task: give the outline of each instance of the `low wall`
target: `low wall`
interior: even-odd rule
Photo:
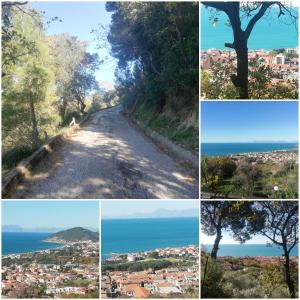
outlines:
[[[37,150],[30,156],[28,158],[24,159],[12,170],[8,174],[3,177],[2,182],[2,198],[6,198],[10,191],[17,186],[21,179],[29,175],[34,166],[35,166],[46,156],[53,151],[58,146],[62,143],[64,138],[72,134],[78,129],[85,124],[92,114],[87,114],[80,123],[72,127],[67,129],[61,134],[55,136],[49,140],[47,144],[44,145]]]
[[[138,121],[127,116],[128,119],[133,123],[140,129],[150,138],[156,143],[167,149],[167,151],[171,153],[175,158],[186,161],[197,173],[198,175],[199,169],[199,155],[196,154],[198,153],[193,153],[193,152],[185,149],[181,146],[149,128],[139,121]]]

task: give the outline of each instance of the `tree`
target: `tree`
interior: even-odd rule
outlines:
[[[225,47],[231,48],[235,50],[237,57],[237,73],[231,75],[231,80],[234,85],[239,91],[239,99],[249,99],[248,88],[248,40],[255,25],[263,16],[267,14],[271,7],[276,6],[279,8],[278,18],[286,14],[290,16],[294,22],[297,20],[298,16],[291,8],[289,8],[279,1],[275,2],[235,2],[231,1],[225,2],[217,2],[205,1],[201,2],[207,7],[210,7],[224,12],[228,16],[233,33],[233,43],[225,43]],[[242,28],[241,19],[240,15],[243,13],[250,20],[244,30]]]
[[[191,111],[198,109],[199,96],[198,91],[199,66],[198,39],[198,3],[146,2],[107,2],[106,9],[112,13],[112,22],[108,36],[112,54],[118,61],[118,67],[116,71],[117,79],[117,94],[123,102],[124,110],[131,115],[139,115],[143,109],[151,119],[155,119],[167,111],[174,118],[181,120],[190,116]]]
[[[233,178],[233,182],[235,186],[238,190],[242,192],[246,195],[251,196],[253,193],[255,185],[255,183],[261,174],[257,166],[252,164],[248,160],[244,160],[239,163],[239,164],[236,170],[235,174]]]
[[[262,227],[262,219],[259,212],[253,217],[253,201],[213,201],[202,201],[201,206],[201,217],[202,231],[206,234],[212,236],[216,235],[210,258],[216,259],[219,248],[219,244],[222,238],[222,231],[228,231],[232,233],[233,238],[241,243],[243,243],[252,237],[250,236],[255,233]]]
[[[21,60],[25,56],[36,53],[36,45],[34,41],[27,38],[20,29],[17,25],[21,17],[25,15],[32,16],[32,21],[39,23],[39,18],[36,18],[38,15],[35,10],[31,10],[26,6],[27,2],[1,2],[2,10],[2,45],[2,77],[9,75],[11,68]]]
[[[159,256],[158,252],[155,251],[153,252],[149,255],[149,259],[150,258],[158,259],[159,257]]]
[[[255,205],[255,209],[257,213],[264,215],[264,226],[260,229],[260,233],[269,239],[273,244],[282,248],[285,261],[284,267],[285,269],[285,281],[288,287],[291,298],[296,298],[295,286],[291,276],[290,263],[290,255],[291,251],[298,243],[298,201],[257,201]]]
[[[249,60],[249,67],[248,86],[249,98],[262,99],[298,99],[298,80],[290,80],[288,84],[278,82],[270,84],[272,79],[279,78],[279,75],[274,72],[270,67],[266,67],[260,62],[258,58],[253,58]],[[231,60],[228,64],[214,63],[211,67],[210,72],[203,70],[201,73],[201,93],[203,98],[210,99],[234,99],[238,97],[237,91],[228,75],[235,71],[234,63]]]
[[[49,51],[53,61],[55,68],[55,72],[56,92],[59,98],[58,106],[61,118],[61,122],[64,123],[65,118],[67,109],[70,104],[72,104],[72,96],[70,86],[71,88],[71,82],[74,76],[76,69],[84,58],[87,43],[79,40],[77,38],[64,33],[65,34],[53,35],[48,37]]]
[[[40,132],[44,133],[51,129],[56,123],[56,113],[52,105],[56,100],[53,91],[54,80],[53,79],[53,67],[49,58],[48,46],[41,20],[41,16],[38,12],[31,10],[27,13],[27,7],[22,7],[21,13],[14,8],[10,12],[10,31],[22,34],[22,40],[26,40],[26,43],[34,45],[35,51],[24,54],[24,42],[14,39],[13,43],[9,42],[5,44],[5,52],[8,54],[15,51],[21,53],[18,57],[17,61],[13,60],[10,64],[5,64],[5,75],[2,80],[3,92],[3,100],[2,111],[3,121],[2,125],[3,139],[3,151],[5,154],[9,150],[14,149],[16,145],[28,148],[33,149],[40,145]]]
[[[85,114],[86,103],[85,103],[87,94],[98,87],[97,82],[95,76],[95,72],[101,64],[98,54],[91,54],[86,52],[83,58],[76,68],[73,76],[70,83],[70,89],[71,95],[75,100],[78,108],[81,113]]]

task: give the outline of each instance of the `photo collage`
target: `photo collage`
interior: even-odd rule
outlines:
[[[299,1],[104,1],[12,1],[1,1],[2,35],[1,44],[2,90],[1,140],[2,144],[1,253],[1,299],[74,299],[143,298],[162,299],[248,299],[261,298],[278,299],[299,298],[299,209]]]

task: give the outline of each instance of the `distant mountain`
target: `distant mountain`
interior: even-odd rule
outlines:
[[[3,225],[2,228],[2,232],[23,232],[24,230],[21,226],[15,225]]]
[[[95,242],[99,240],[99,234],[98,232],[94,232],[84,228],[80,227],[76,227],[74,228],[58,232],[54,234],[53,234],[47,238],[47,241],[64,241],[68,242],[77,241],[85,241],[90,240]]]
[[[152,218],[169,218],[198,217],[199,214],[198,209],[188,209],[179,211],[177,210],[158,209],[150,213],[145,214],[141,213],[136,213],[128,215],[122,215],[113,217],[105,216],[101,217],[104,219],[131,219]]]

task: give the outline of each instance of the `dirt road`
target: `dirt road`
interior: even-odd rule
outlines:
[[[16,191],[12,194],[10,198],[43,199],[55,199],[59,198],[76,199],[125,199],[164,198],[171,199],[198,198],[198,180],[191,175],[192,173],[163,152],[137,129],[130,125],[126,117],[121,114],[119,106],[111,109],[101,111],[93,115],[85,127],[66,139],[65,143],[41,162],[33,171],[32,176],[19,184]]]

